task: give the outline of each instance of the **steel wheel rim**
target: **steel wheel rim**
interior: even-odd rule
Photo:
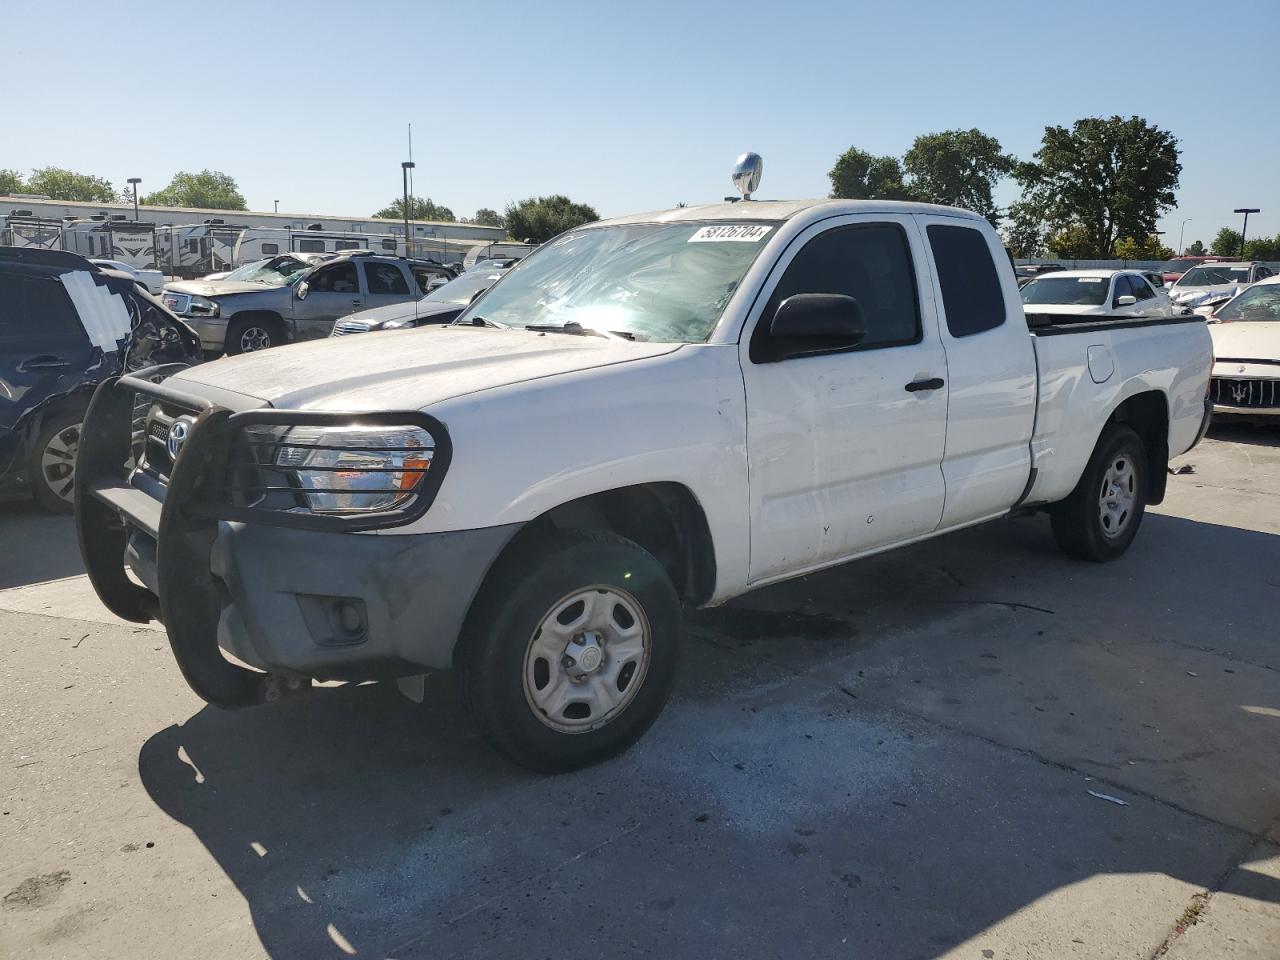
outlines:
[[[1121,454],[1111,460],[1102,480],[1099,498],[1099,518],[1103,535],[1109,539],[1113,539],[1123,534],[1132,520],[1137,488],[1137,472],[1129,455]]]
[[[63,501],[72,502],[74,489],[75,465],[82,424],[76,423],[67,426],[55,433],[46,444],[41,456],[41,478],[48,489]]]
[[[574,734],[590,732],[612,721],[628,707],[644,683],[651,657],[652,637],[650,625],[639,602],[628,592],[615,587],[598,585],[576,589],[551,605],[533,633],[526,648],[523,667],[523,683],[526,700],[535,717],[556,732]]]
[[[240,339],[240,347],[242,352],[250,352],[269,348],[271,345],[270,334],[263,328],[257,326],[248,328],[242,332]]]

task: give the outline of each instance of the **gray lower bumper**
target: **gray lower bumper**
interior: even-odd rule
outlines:
[[[246,663],[272,673],[323,679],[378,679],[452,667],[453,650],[470,605],[490,565],[519,528],[519,524],[457,532],[410,535],[332,533],[220,521],[208,563],[219,596],[218,643],[227,652]],[[133,531],[126,554],[129,565],[150,590],[157,592],[154,539],[142,531]]]

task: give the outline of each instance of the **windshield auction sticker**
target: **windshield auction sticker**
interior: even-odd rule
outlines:
[[[748,224],[716,224],[702,227],[689,238],[688,242],[759,242],[772,230],[772,225]]]

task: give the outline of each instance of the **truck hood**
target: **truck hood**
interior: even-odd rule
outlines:
[[[224,358],[186,370],[170,378],[174,385],[203,385],[263,400],[278,408],[318,410],[418,410],[450,398],[495,387],[672,353],[684,344],[636,342],[595,337],[447,325],[362,336],[334,338]]]
[[[165,291],[209,297],[243,293],[259,293],[267,290],[276,289],[280,286],[247,281],[220,281],[192,280],[165,283]]]
[[[1211,324],[1209,328],[1213,343],[1215,357],[1248,360],[1267,360],[1280,361],[1280,322],[1262,321],[1240,321]]]

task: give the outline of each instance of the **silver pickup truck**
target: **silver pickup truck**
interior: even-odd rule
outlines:
[[[419,299],[436,282],[446,282],[456,276],[451,269],[435,263],[372,254],[362,251],[343,254],[303,269],[291,271],[269,269],[275,261],[295,259],[294,255],[282,255],[268,262],[268,268],[242,278],[232,275],[221,281],[181,281],[166,285],[163,298],[165,305],[197,329],[203,349],[233,355],[269,348],[283,343],[328,337],[337,319],[365,310]]]

